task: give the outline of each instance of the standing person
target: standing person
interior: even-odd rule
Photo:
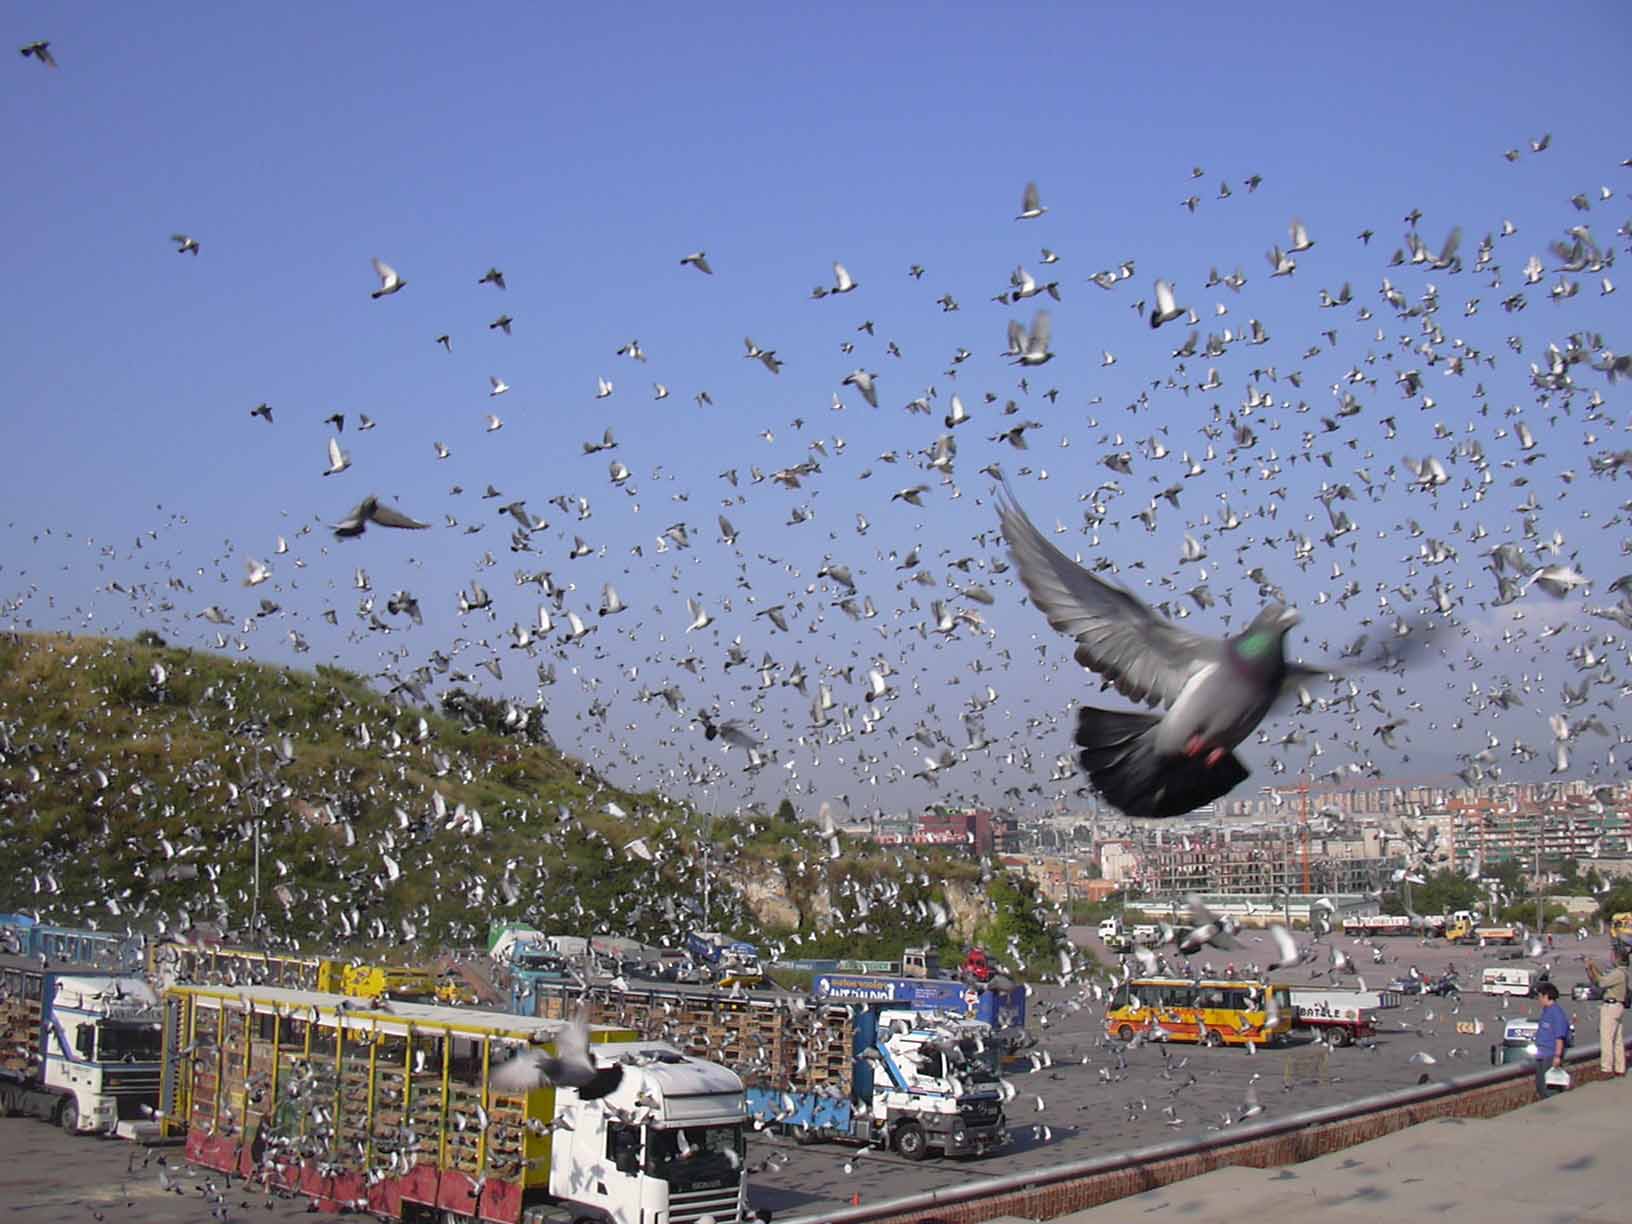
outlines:
[[[1545,1076],[1550,1069],[1562,1067],[1572,1025],[1569,1016],[1558,1003],[1559,993],[1556,985],[1549,980],[1544,980],[1536,988],[1536,994],[1542,1006],[1535,1038],[1536,1053],[1534,1059],[1536,1088],[1538,1097],[1544,1099],[1559,1091],[1546,1085]]]
[[[1612,948],[1610,968],[1601,970],[1594,962],[1587,962],[1588,977],[1600,990],[1600,1010],[1599,1025],[1601,1070],[1605,1075],[1625,1076],[1626,1070],[1623,1019],[1628,1002],[1629,987],[1628,958],[1624,945],[1618,943]]]

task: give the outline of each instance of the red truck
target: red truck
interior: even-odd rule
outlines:
[[[998,970],[984,948],[970,947],[966,952],[965,958],[960,968],[960,972],[963,977],[981,983],[988,983]]]

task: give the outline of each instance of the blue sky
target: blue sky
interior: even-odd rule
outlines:
[[[1384,708],[1307,722],[1328,743],[1318,770],[1362,760],[1399,779],[1445,773],[1497,734],[1512,777],[1511,739],[1545,748],[1559,681],[1579,679],[1568,652],[1586,643],[1626,668],[1616,625],[1584,617],[1625,565],[1615,484],[1589,475],[1588,456],[1626,445],[1625,390],[1579,366],[1572,415],[1536,406],[1527,363],[1583,328],[1626,350],[1627,301],[1582,273],[1578,296],[1555,305],[1550,241],[1583,222],[1606,250],[1621,250],[1632,179],[1613,121],[1628,112],[1619,11],[1608,5],[1529,7],[1088,11],[1072,6],[830,6],[799,14],[750,9],[379,6],[10,7],[4,14],[13,45],[48,37],[59,70],[14,57],[0,77],[16,189],[0,196],[9,235],[0,318],[13,464],[0,569],[14,623],[216,642],[199,612],[216,603],[240,622],[220,632],[259,659],[410,668],[461,641],[460,666],[501,658],[492,694],[534,700],[533,663],[556,658],[558,681],[545,694],[556,739],[628,784],[674,786],[710,805],[835,799],[855,813],[961,799],[1041,809],[1072,801],[1081,779],[1053,779],[1071,702],[1096,690],[996,561],[987,462],[1001,462],[1028,511],[1067,551],[1109,560],[1142,595],[1183,606],[1196,569],[1176,564],[1184,531],[1205,537],[1222,491],[1247,519],[1237,536],[1211,535],[1209,586],[1254,611],[1257,565],[1309,613],[1294,648],[1327,658],[1409,577],[1416,607],[1435,572],[1468,588],[1451,656],[1484,665],[1361,680]],[[1492,610],[1484,555],[1532,491],[1592,590]],[[1229,414],[1254,386],[1275,395],[1242,462],[1280,472],[1226,481],[1222,455],[1148,531],[1132,517],[1202,449],[1213,403]],[[540,602],[512,576],[548,568],[589,620],[609,580],[631,606],[586,641],[526,659],[505,642]],[[1272,339],[1178,369],[1184,322],[1153,331],[1132,309],[1162,275],[1200,315],[1201,337],[1261,319]],[[1059,285],[1051,361],[1028,380],[1001,358],[1008,320],[1031,321],[1037,302],[994,303],[1017,264]],[[673,684],[698,708],[746,720],[779,756],[757,775],[641,691]],[[720,664],[738,634],[751,655],[828,678],[853,732],[813,731],[806,697]],[[999,694],[984,720],[995,747],[924,783],[919,725],[965,743],[958,712],[989,683]],[[324,528],[369,491],[438,526],[338,544]],[[1334,466],[1286,463],[1351,367],[1378,378],[1352,388],[1365,407],[1312,449],[1335,449]],[[1385,274],[1414,302],[1432,281],[1442,296],[1435,364],[1399,345],[1424,339],[1377,295]],[[1430,248],[1462,226],[1463,273],[1386,267],[1414,208]],[[379,614],[395,589],[420,596],[425,626],[372,635],[356,617],[355,567],[368,570]],[[1360,531],[1328,548],[1319,481],[1357,483],[1356,467],[1374,476],[1378,499],[1347,503]],[[921,465],[955,390],[969,410],[951,486]],[[852,623],[818,571],[825,555],[851,566],[880,616]],[[1453,451],[1470,423],[1495,466],[1495,488],[1469,503]],[[991,634],[919,635],[935,597],[978,610]],[[1408,576],[1409,519],[1460,550],[1454,564]],[[1299,217],[1316,241],[1291,277],[1271,279],[1264,255]],[[1407,493],[1403,457],[1444,456],[1456,480],[1437,495]],[[550,524],[518,555],[495,507],[520,496]],[[901,694],[867,732],[861,677],[880,658]],[[1503,676],[1536,684],[1524,707],[1497,713],[1467,692]],[[339,410],[353,468],[325,478],[326,415]],[[105,588],[184,579],[168,613]],[[1522,313],[1501,309],[1532,253],[1549,269]],[[1495,240],[1503,285],[1472,269],[1478,243],[1507,218],[1519,232]],[[1523,466],[1504,418],[1518,404],[1543,457]],[[750,480],[810,458],[822,466],[795,491]],[[494,595],[493,617],[458,615],[457,592],[476,579]],[[1461,340],[1496,361],[1458,379],[1440,373]],[[1081,532],[1083,500],[1116,479],[1098,535]],[[810,301],[837,259],[860,283],[854,293]],[[374,302],[372,256],[395,265],[408,287]],[[1600,739],[1578,748],[1575,774],[1616,772]],[[841,383],[857,367],[879,373],[879,410]],[[1397,715],[1412,759],[1384,750],[1370,730]],[[1014,221],[1026,180],[1040,183],[1046,216]],[[1416,367],[1435,406],[1402,396],[1394,373]],[[272,562],[274,579],[252,592],[239,585],[248,557]],[[992,437],[1020,420],[1040,421],[1023,453]],[[1108,292],[1086,279],[1131,258],[1137,274]],[[778,377],[743,356],[745,335],[787,363]],[[935,586],[898,586],[915,543]],[[950,579],[992,587],[991,608],[952,597]],[[1242,293],[1203,286],[1210,266],[1248,275]],[[716,623],[687,635],[686,596],[701,597]],[[1316,538],[1307,572],[1292,561],[1287,529]],[[1274,781],[1268,748],[1247,748],[1254,786]],[[680,521],[694,546],[658,554],[656,536]],[[1315,601],[1353,579],[1366,592],[1343,607]],[[1161,429],[1171,456],[1151,462],[1137,443]],[[787,635],[753,614],[778,603],[791,610]],[[589,520],[550,505],[555,495],[590,498]],[[722,510],[741,531],[737,551],[717,540]],[[284,610],[242,628],[263,593]],[[920,511],[889,495],[929,483]],[[1353,306],[1316,306],[1348,279]],[[192,234],[202,253],[178,256],[169,234]],[[1120,450],[1135,456],[1127,476],[1099,462]],[[619,449],[581,453],[609,425]],[[504,270],[507,291],[476,283],[490,265]],[[1222,604],[1188,623],[1220,632]],[[702,248],[715,276],[679,265]],[[605,555],[567,557],[576,534]],[[1583,421],[1593,389],[1608,420]],[[615,356],[635,339],[650,361]]]

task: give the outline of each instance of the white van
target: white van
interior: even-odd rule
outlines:
[[[1116,937],[1122,933],[1122,923],[1120,918],[1114,916],[1102,920],[1098,927],[1098,936],[1103,941]]]
[[[1509,995],[1529,997],[1534,994],[1535,988],[1543,976],[1535,970],[1520,968],[1490,967],[1483,971],[1481,981],[1482,993],[1489,995]]]

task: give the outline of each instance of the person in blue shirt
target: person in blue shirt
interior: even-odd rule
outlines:
[[[1544,980],[1536,986],[1536,995],[1543,1005],[1535,1037],[1535,1078],[1538,1098],[1547,1098],[1560,1090],[1549,1087],[1544,1081],[1548,1069],[1563,1067],[1565,1053],[1573,1026],[1569,1016],[1558,1003],[1559,991],[1552,982]]]

